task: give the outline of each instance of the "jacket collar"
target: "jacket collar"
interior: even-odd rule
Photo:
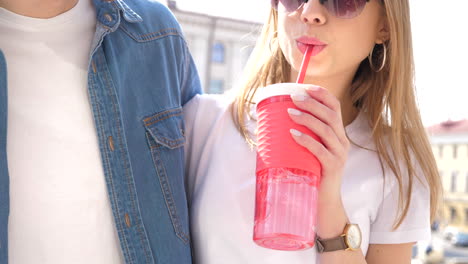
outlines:
[[[140,15],[136,13],[133,9],[130,8],[124,0],[93,0],[94,5],[96,9],[98,17],[97,17],[99,22],[111,28],[115,27],[120,21],[120,11],[121,11],[125,20],[131,23],[135,23],[143,21]]]

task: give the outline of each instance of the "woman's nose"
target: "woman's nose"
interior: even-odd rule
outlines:
[[[326,9],[320,2],[320,0],[309,0],[308,2],[303,4],[301,15],[301,20],[305,23],[316,25],[318,25],[325,24],[327,19],[327,13]]]

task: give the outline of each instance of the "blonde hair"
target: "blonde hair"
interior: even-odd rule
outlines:
[[[389,32],[389,40],[385,43],[387,47],[387,59],[384,68],[376,73],[371,67],[367,59],[362,62],[355,76],[350,90],[353,104],[362,111],[366,111],[369,123],[373,129],[373,137],[380,160],[382,168],[387,165],[396,177],[399,189],[399,211],[394,225],[395,229],[400,225],[408,213],[414,181],[417,177],[415,163],[419,165],[430,190],[431,220],[435,218],[441,194],[441,184],[436,164],[416,103],[414,81],[414,69],[409,4],[407,0],[383,1]],[[272,8],[267,22],[264,26],[245,70],[245,78],[240,92],[237,96],[232,108],[233,117],[240,132],[249,144],[254,145],[246,126],[246,118],[253,104],[253,98],[258,88],[277,83],[289,82],[291,68],[278,45],[271,47],[276,38],[278,21],[277,11]],[[381,45],[376,45],[374,53],[382,54]]]

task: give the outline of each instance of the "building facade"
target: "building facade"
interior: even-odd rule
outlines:
[[[188,43],[189,48],[195,61],[200,77],[203,88],[206,93],[221,93],[235,86],[240,79],[245,65],[255,44],[261,28],[261,24],[253,22],[213,16],[181,10],[177,6],[176,1],[168,1],[167,4],[181,25]]]
[[[444,203],[441,214],[443,224],[455,227],[460,230],[468,232],[468,120],[463,120],[459,121],[449,121],[427,128],[431,139],[432,148],[442,180],[444,192]]]

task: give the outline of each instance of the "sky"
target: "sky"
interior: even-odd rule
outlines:
[[[413,37],[416,69],[416,83],[418,100],[423,121],[426,126],[451,119],[451,120],[468,119],[468,0],[446,0],[442,1],[430,0],[410,0]],[[264,22],[269,9],[270,0],[178,0],[177,3],[179,8],[184,10],[214,15],[258,22]]]

